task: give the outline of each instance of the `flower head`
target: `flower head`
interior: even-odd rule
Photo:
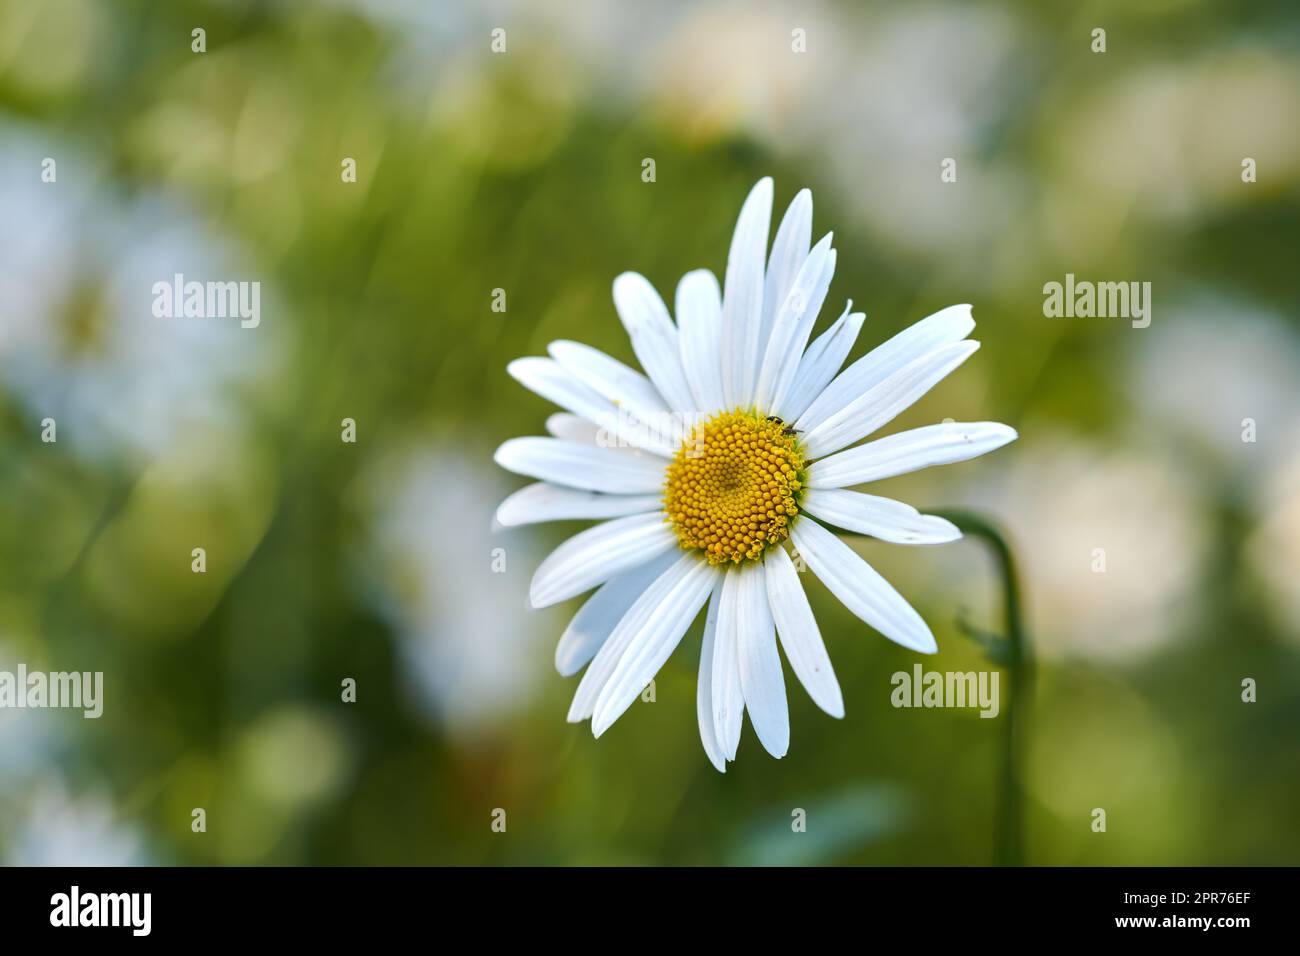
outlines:
[[[893,641],[925,654],[938,649],[928,626],[895,589],[825,525],[898,543],[934,544],[961,537],[954,525],[897,501],[847,489],[872,481],[981,455],[1015,439],[1015,430],[997,423],[943,423],[857,444],[903,412],[976,350],[970,306],[956,305],[923,319],[841,370],[866,316],[847,307],[831,328],[809,342],[835,268],[830,233],[810,249],[812,201],[807,189],[795,196],[767,252],[773,182],[765,177],[744,202],[732,241],[723,289],[707,269],[689,272],[676,288],[676,323],[653,286],[641,275],[625,272],[614,281],[614,302],[645,374],[579,342],[552,342],[549,356],[512,361],[508,371],[522,384],[565,409],[546,422],[551,437],[510,439],[498,449],[495,461],[508,470],[540,480],[504,500],[496,516],[506,526],[565,519],[599,519],[601,523],[570,538],[540,564],[529,591],[534,607],[548,606],[597,588],[571,621],[557,647],[556,666],[567,677],[586,667],[568,715],[573,723],[590,718],[597,737],[622,715],[662,666],[707,603],[697,696],[700,735],[708,758],[721,771],[735,755],[746,710],[763,747],[779,758],[788,749],[789,725],[778,639],[791,668],[816,704],[834,717],[844,715],[840,689],[786,542],[852,613]]]
[[[768,548],[789,538],[789,520],[797,515],[803,463],[794,434],[789,432],[778,417],[739,411],[719,413],[695,428],[667,468],[664,508],[683,550],[698,550],[712,564],[761,559]]]

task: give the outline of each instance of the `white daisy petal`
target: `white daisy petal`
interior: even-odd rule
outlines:
[[[657,389],[646,376],[598,350],[584,344],[560,339],[548,345],[548,352],[558,363],[606,399],[621,406],[645,422],[652,422],[669,411]]]
[[[686,274],[678,284],[676,295],[676,308],[682,364],[698,410],[709,414],[724,408],[721,350],[721,294],[717,280],[709,270],[699,269]]]
[[[557,671],[563,676],[571,676],[581,670],[596,654],[635,600],[678,558],[675,552],[668,551],[658,557],[607,581],[586,601],[570,622],[556,647],[555,660]]]
[[[791,387],[806,345],[829,288],[836,261],[836,252],[831,247],[832,236],[828,233],[807,257],[777,314],[773,324],[755,389],[755,402],[760,409],[771,409],[780,405]]]
[[[613,494],[653,494],[662,490],[664,482],[664,465],[661,459],[648,455],[639,457],[600,447],[579,444],[548,437],[524,437],[507,440],[497,450],[493,459],[506,470],[568,487]]]
[[[616,406],[553,359],[538,357],[528,357],[512,361],[507,367],[508,373],[530,390],[594,424],[607,433],[602,437],[608,440],[610,436],[663,457],[672,457],[677,447],[627,416],[620,414]]]
[[[766,272],[763,300],[762,330],[760,336],[760,355],[765,351],[776,316],[809,253],[813,207],[810,189],[802,189],[790,204],[776,232]]]
[[[554,437],[579,444],[592,445],[640,458],[647,450],[636,446],[629,441],[622,440],[584,418],[568,412],[556,412],[546,418],[545,430]],[[644,434],[639,426],[633,425],[638,434]],[[652,449],[652,453],[660,453]]]
[[[764,562],[767,591],[771,612],[780,640],[793,671],[815,704],[833,717],[840,718],[844,716],[843,698],[815,618],[791,558],[781,546],[769,550]]]
[[[506,527],[560,520],[602,519],[644,513],[657,510],[661,507],[661,495],[612,495],[540,482],[526,486],[505,499],[498,508],[495,516],[498,523]]]
[[[678,545],[676,537],[662,512],[610,520],[581,532],[565,541],[542,562],[535,573],[530,586],[530,600],[535,608],[546,607],[576,596]]]
[[[568,722],[576,723],[592,716],[599,696],[634,637],[675,585],[699,561],[692,556],[673,553],[669,564],[632,603],[598,651],[581,679],[567,716]]]
[[[829,524],[851,531],[869,535],[891,543],[904,544],[939,544],[959,540],[963,536],[956,526],[941,517],[921,514],[912,506],[892,499],[841,489],[809,489],[800,503],[802,509]]]
[[[722,322],[722,374],[724,397],[727,407],[746,406],[751,403],[760,355],[759,340],[761,335],[765,265],[773,194],[772,180],[766,176],[756,184],[743,205],[731,243],[724,283]]]
[[[630,338],[633,349],[640,363],[670,409],[680,412],[695,411],[694,400],[683,369],[677,331],[660,296],[646,278],[634,272],[624,272],[613,281],[613,296],[617,312]]]
[[[922,653],[935,653],[937,645],[926,623],[904,598],[859,555],[833,534],[810,518],[804,518],[793,523],[791,537],[799,553],[822,582],[850,611],[890,640]]]
[[[805,431],[811,431],[880,381],[912,362],[946,345],[961,341],[974,329],[970,305],[956,305],[937,312],[903,330],[851,365],[836,377],[799,417],[797,427]]]
[[[850,313],[851,302],[836,322],[810,345],[800,359],[794,380],[785,398],[775,409],[775,413],[787,421],[796,421],[835,376],[855,342],[865,320],[865,313]]]
[[[807,471],[807,488],[841,488],[896,476],[932,466],[953,463],[977,457],[1009,443],[1018,437],[1015,429],[1003,424],[992,422],[961,423],[948,422],[905,431],[831,455],[812,464]]]
[[[719,600],[721,588],[715,586],[710,600],[705,624],[697,684],[697,718],[702,745],[710,761],[719,772],[725,773],[726,759],[718,740],[714,724],[712,697],[712,680],[713,658]]]
[[[727,761],[735,760],[743,723],[744,701],[739,668],[739,629],[742,623],[738,601],[740,594],[739,575],[734,569],[724,572],[718,600],[718,616],[712,663],[711,696],[715,736]]]
[[[595,424],[577,415],[566,412],[558,412],[552,414],[546,419],[545,426],[547,432],[557,438],[582,444],[597,444],[599,429]]]
[[[961,341],[940,348],[904,366],[873,386],[856,399],[804,435],[803,446],[807,458],[814,459],[826,456],[856,442],[882,427],[917,401],[979,348],[979,342]]]
[[[598,738],[631,706],[671,655],[711,594],[722,572],[697,556],[689,554],[678,560],[689,562],[671,588],[656,605],[629,642],[612,675],[600,692],[592,717],[592,733]]]
[[[530,356],[511,361],[507,366],[507,372],[528,389],[552,402],[594,423],[608,413],[611,403],[583,383],[552,359],[536,356]]]
[[[751,563],[732,572],[740,578],[740,593],[738,603],[742,623],[739,629],[739,670],[744,701],[756,733],[765,749],[776,758],[784,757],[789,747],[789,718],[782,671],[762,565]]]

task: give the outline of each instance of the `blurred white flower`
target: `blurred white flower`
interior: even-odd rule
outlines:
[[[453,442],[425,453],[382,461],[366,476],[361,507],[368,514],[370,539],[361,560],[367,599],[396,627],[403,678],[424,714],[469,737],[528,706],[551,648],[542,636],[546,616],[530,613],[527,604],[528,578],[537,555],[524,536],[493,535],[492,518],[499,500],[508,490],[495,472],[470,465],[462,443]]]
[[[987,466],[982,473],[985,484],[963,491],[961,504],[988,509],[1008,525],[1020,564],[1036,648],[1049,657],[1079,656],[1117,663],[1133,662],[1163,647],[1180,634],[1199,611],[1200,577],[1208,547],[1208,530],[1201,520],[1197,492],[1184,470],[1141,441],[1103,447],[1039,433],[999,467]],[[961,579],[972,595],[988,593],[987,570],[958,555],[945,573]]]
[[[688,139],[710,139],[739,132],[779,141],[796,137],[814,120],[818,110],[808,110],[807,104],[816,102],[816,66],[826,51],[821,46],[832,33],[819,6],[811,5],[801,12],[797,23],[769,4],[701,3],[673,23],[665,23],[655,42],[644,45],[640,93],[663,114],[665,127]],[[792,28],[803,30],[818,47],[818,56],[813,58],[792,53]]]
[[[29,794],[30,808],[25,816],[18,821],[10,837],[10,852],[6,864],[13,866],[51,866],[102,867],[143,865],[148,863],[141,836],[133,826],[120,820],[111,802],[99,793],[89,793],[73,798],[61,782],[46,782]]]
[[[262,323],[255,329],[241,329],[238,319],[190,318],[163,319],[153,316],[154,282],[171,282],[176,272],[201,281],[258,281],[227,242],[206,232],[199,220],[162,194],[146,194],[128,201],[117,198],[98,177],[92,161],[69,144],[40,144],[14,127],[0,127],[0,207],[6,211],[0,226],[0,375],[6,388],[14,389],[37,421],[48,416],[57,419],[59,440],[97,455],[155,455],[166,449],[180,432],[238,421],[241,402],[279,366],[284,324],[276,322],[269,289],[262,288]],[[40,178],[42,156],[56,153],[58,182],[44,184]]]
[[[986,144],[1006,117],[1004,91],[1013,85],[1017,68],[1018,27],[1008,15],[990,7],[950,7],[901,10],[869,21],[837,24],[824,41],[837,55],[834,66],[820,71],[815,107],[809,112],[818,126],[807,133],[815,138],[842,190],[863,217],[893,243],[924,257],[942,257],[947,275],[964,270],[946,253],[960,247],[974,264],[967,272],[979,277],[986,248],[982,239],[1019,216],[1028,178],[1014,159],[985,165]],[[948,157],[957,161],[957,185],[940,182],[940,162]]]
[[[928,256],[971,243],[1014,215],[1023,179],[1009,170],[977,168],[981,145],[1000,118],[1002,90],[1015,68],[1016,25],[1008,16],[986,8],[913,9],[882,13],[825,4],[805,4],[793,15],[786,4],[729,2],[697,5],[660,40],[641,93],[664,114],[666,127],[689,137],[744,132],[790,158],[804,157],[811,142],[855,212],[898,245]],[[940,183],[940,161],[960,157],[959,190]],[[807,53],[793,52],[793,29],[801,29]],[[945,262],[950,275],[962,262]]]
[[[1260,202],[1287,189],[1300,175],[1300,126],[1280,119],[1294,114],[1294,91],[1300,83],[1300,70],[1264,47],[1239,42],[1227,51],[1211,51],[1199,59],[1141,64],[1130,69],[1098,72],[1096,83],[1074,84],[1052,112],[1058,127],[1047,131],[1044,178],[1049,191],[1039,206],[1043,228],[1074,261],[1111,252],[1116,242],[1132,236],[1135,225],[1179,225],[1217,208]],[[1258,182],[1246,186],[1240,178],[1242,159],[1249,156],[1258,162]]]
[[[1296,411],[1300,406],[1300,339],[1274,314],[1240,301],[1204,294],[1185,304],[1170,303],[1150,327],[1136,337],[1127,377],[1132,406],[1139,413],[1143,430],[1195,443],[1199,451],[1212,453],[1231,473],[1255,483],[1292,453],[1300,434]],[[1254,442],[1242,441],[1247,418],[1254,424]]]
[[[55,759],[58,749],[63,746],[63,728],[67,726],[65,722],[48,720],[48,711],[5,707],[0,709],[0,798],[18,792],[35,776]],[[25,659],[16,653],[12,645],[0,641],[0,670],[16,673],[18,663]]]

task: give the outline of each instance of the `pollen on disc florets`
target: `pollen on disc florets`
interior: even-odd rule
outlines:
[[[790,521],[797,515],[804,463],[798,448],[797,435],[778,418],[738,410],[722,413],[695,427],[666,470],[665,509],[683,549],[703,551],[711,564],[759,559],[767,548],[788,538]]]

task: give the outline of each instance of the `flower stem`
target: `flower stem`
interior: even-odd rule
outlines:
[[[997,655],[1004,660],[1010,681],[1010,689],[1006,707],[1002,762],[1002,794],[996,839],[997,865],[1021,866],[1024,862],[1023,807],[1025,803],[1021,775],[1028,738],[1029,710],[1035,671],[1035,662],[1023,621],[1020,586],[1014,557],[1003,533],[989,520],[978,514],[960,510],[932,512],[954,523],[965,535],[980,539],[988,545],[994,557],[1002,583],[1004,622],[1003,646]]]

